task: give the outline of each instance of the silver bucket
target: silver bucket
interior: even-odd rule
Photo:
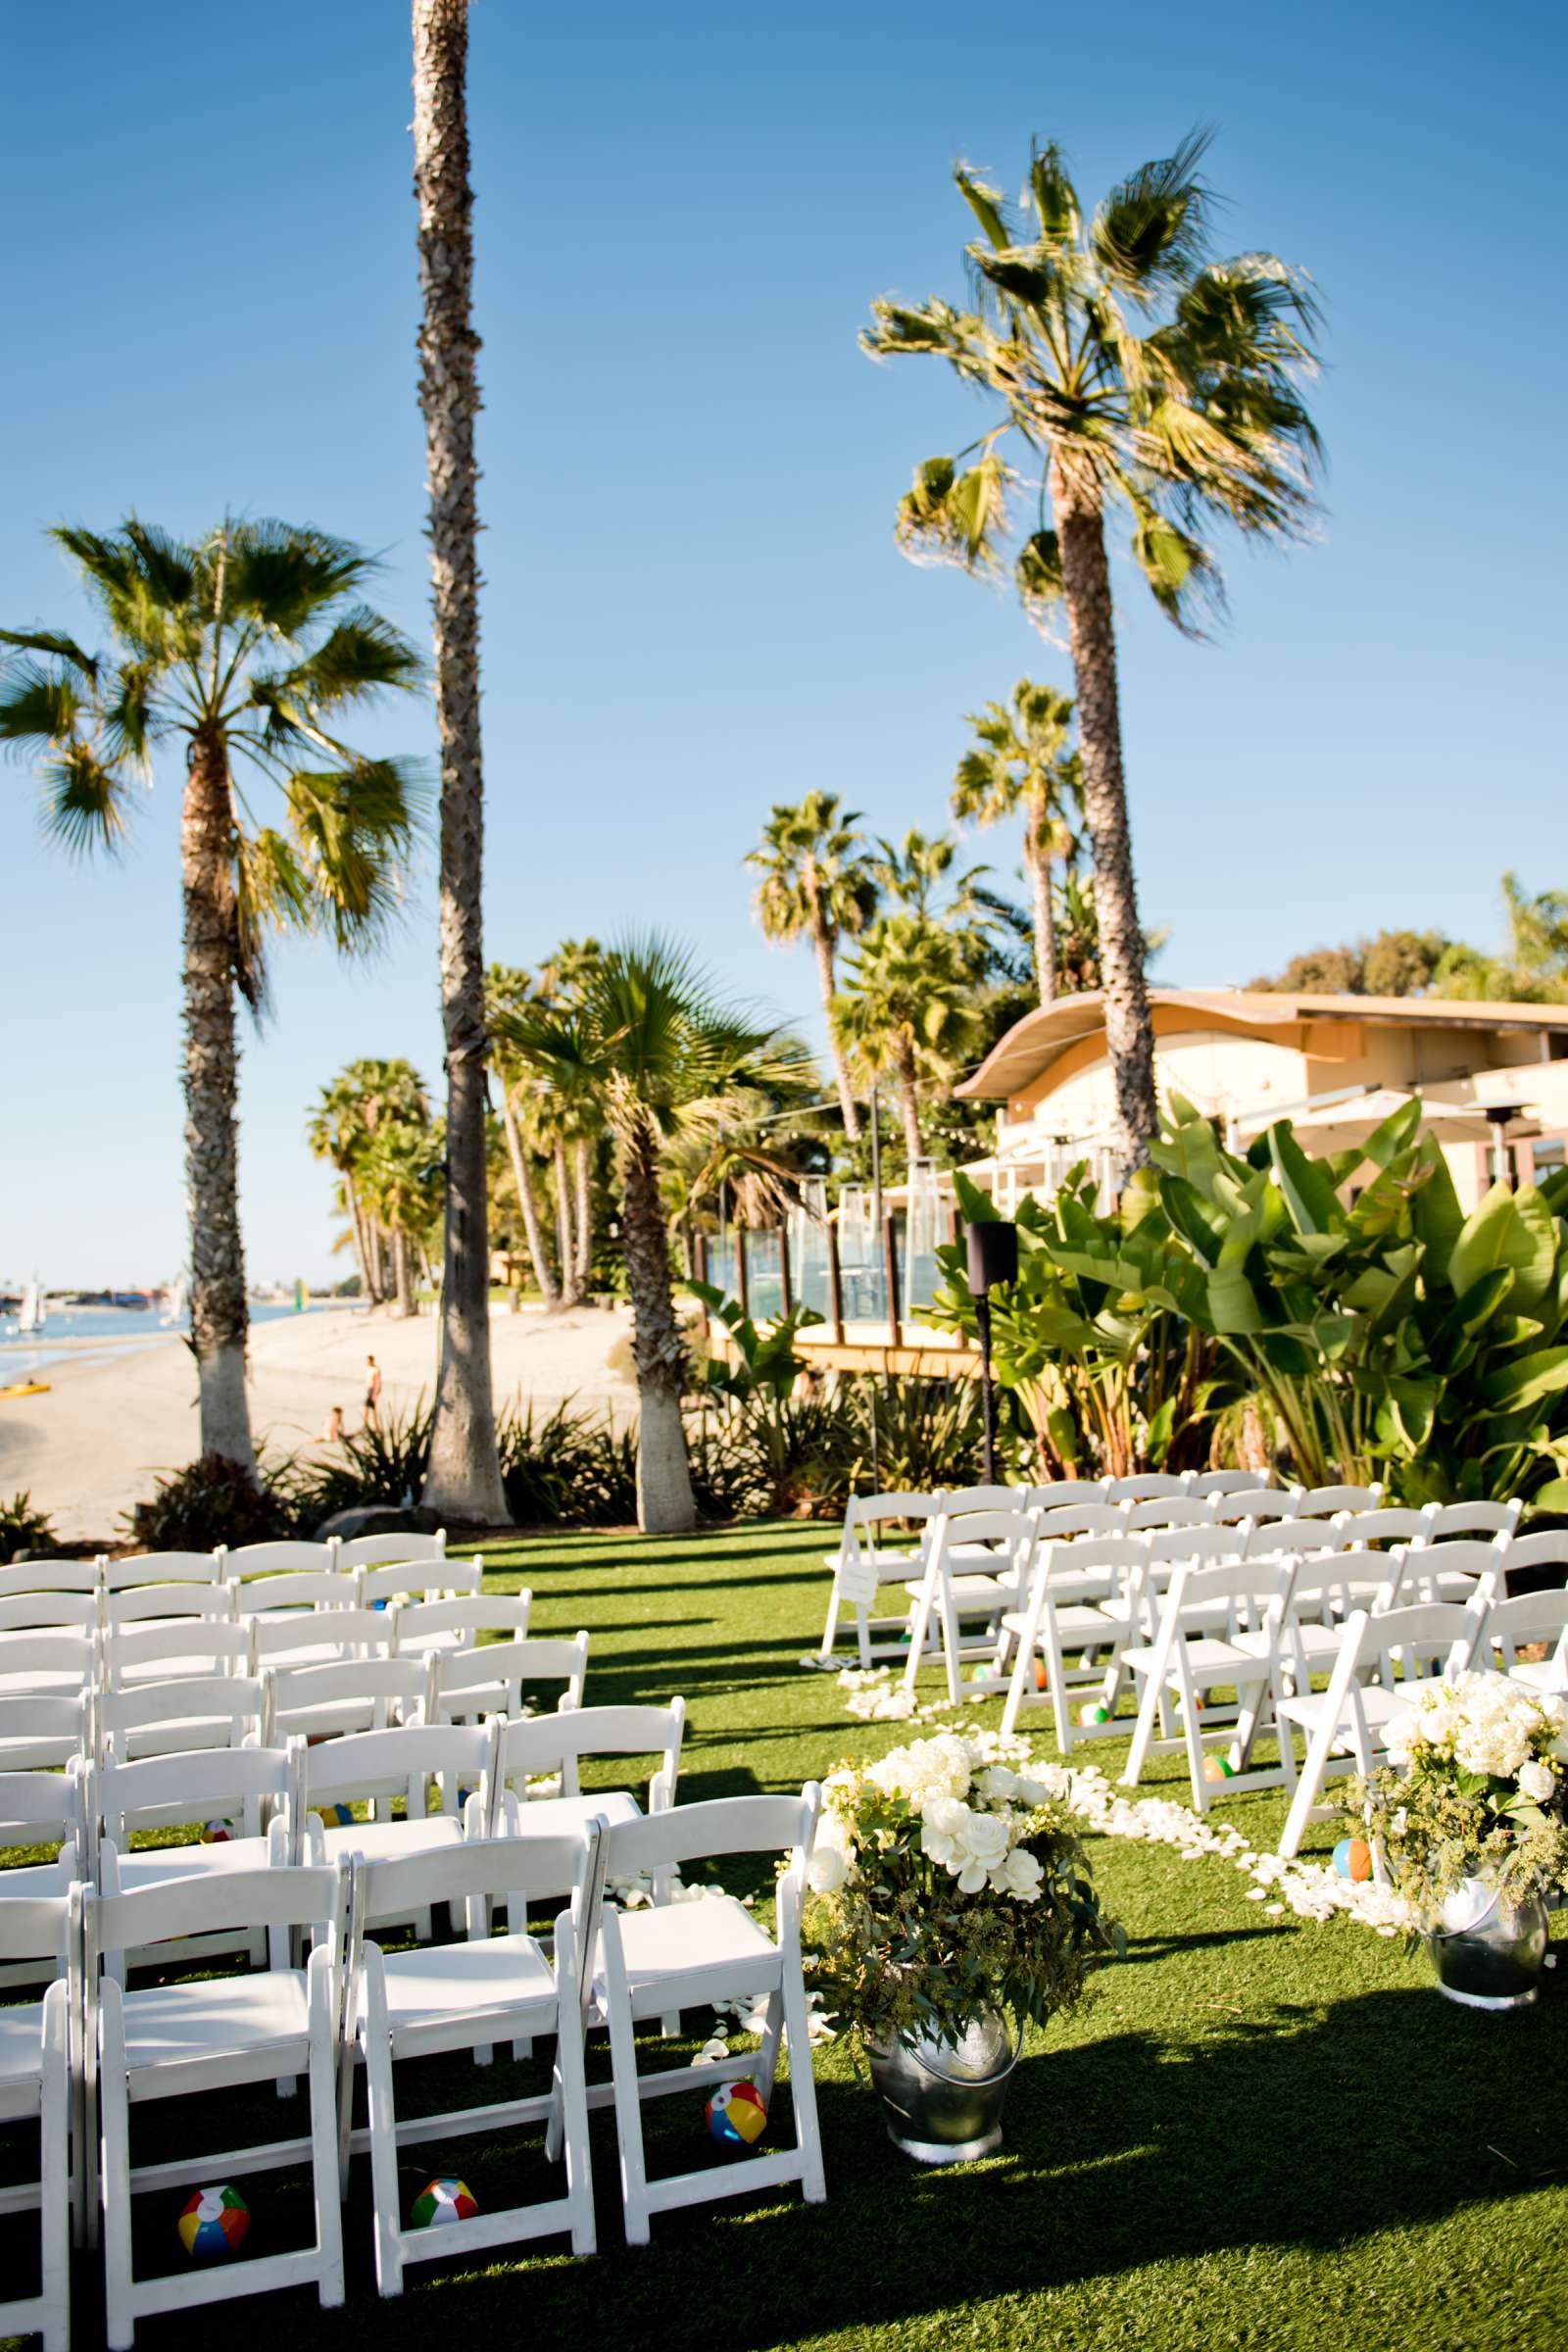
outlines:
[[[897,2147],[920,2163],[936,2165],[972,2160],[992,2153],[1003,2142],[1002,2115],[1007,2087],[1018,2057],[1003,2016],[990,2012],[972,2024],[955,2044],[927,2037],[867,2047],[871,2078],[883,2103],[889,2135]]]
[[[1533,1894],[1510,1906],[1477,1881],[1467,1881],[1453,1901],[1456,1908],[1473,1912],[1462,1924],[1437,1930],[1429,1937],[1442,1994],[1460,2005],[1494,2011],[1514,2009],[1536,2002],[1548,1940],[1548,1921],[1544,1904]]]

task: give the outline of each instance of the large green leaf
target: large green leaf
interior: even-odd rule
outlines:
[[[1547,1296],[1555,1272],[1558,1242],[1557,1226],[1546,1204],[1533,1187],[1514,1194],[1498,1183],[1492,1188],[1461,1228],[1448,1263],[1448,1278],[1454,1291],[1461,1297],[1485,1275],[1503,1265],[1513,1269],[1516,1279],[1512,1302],[1516,1311],[1527,1313]]]
[[[1302,1152],[1288,1121],[1279,1121],[1268,1130],[1270,1156],[1275,1178],[1298,1234],[1307,1235],[1331,1233],[1343,1228],[1344,1214],[1327,1174]]]
[[[1500,1412],[1526,1410],[1547,1396],[1568,1390],[1568,1346],[1536,1350],[1527,1356],[1513,1360],[1488,1375],[1481,1383],[1481,1393],[1489,1406]]]

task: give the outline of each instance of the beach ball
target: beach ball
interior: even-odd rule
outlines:
[[[237,2252],[249,2231],[251,2216],[246,2202],[231,2184],[204,2186],[192,2195],[178,2218],[177,2230],[187,2255],[196,2260],[223,2259]]]
[[[1363,1838],[1350,1837],[1338,1841],[1333,1852],[1333,1865],[1338,1875],[1353,1884],[1371,1880],[1373,1865],[1371,1847]]]
[[[755,2082],[749,2079],[742,2079],[721,2086],[706,2104],[706,2118],[709,2134],[723,2145],[752,2145],[760,2138],[767,2124],[767,2108]]]
[[[1209,1754],[1204,1757],[1203,1776],[1206,1783],[1216,1784],[1229,1780],[1233,1777],[1233,1767],[1227,1759],[1217,1754]]]
[[[224,1817],[209,1820],[204,1824],[201,1834],[201,1843],[215,1843],[230,1842],[235,1837],[235,1825],[232,1819]]]
[[[429,2180],[414,2202],[411,2218],[413,2228],[448,2226],[474,2216],[478,2211],[477,2202],[465,2181],[451,2178],[442,2178]]]
[[[1078,1709],[1078,1720],[1080,1727],[1089,1728],[1106,1723],[1111,1720],[1109,1710],[1103,1702],[1087,1702]]]
[[[325,1826],[352,1826],[355,1818],[351,1805],[345,1803],[333,1803],[311,1809]]]

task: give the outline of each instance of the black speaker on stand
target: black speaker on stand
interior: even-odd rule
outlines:
[[[967,1281],[975,1301],[981,1351],[985,1479],[988,1485],[996,1484],[995,1455],[996,1416],[991,1350],[991,1289],[1016,1280],[1018,1265],[1017,1224],[1001,1219],[969,1224],[966,1235]]]

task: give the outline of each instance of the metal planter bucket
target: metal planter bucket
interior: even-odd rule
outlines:
[[[1002,2116],[1006,2091],[1018,2055],[1003,2016],[992,2012],[971,2025],[956,2044],[921,2037],[911,2044],[897,2040],[867,2047],[872,2082],[882,2099],[890,2138],[900,2149],[920,2163],[936,2165],[973,2160],[991,2153],[1003,2143]]]
[[[1445,1924],[1428,1938],[1443,1995],[1458,2004],[1491,2011],[1515,2009],[1536,2002],[1548,1939],[1548,1921],[1544,1903],[1533,1895],[1510,1907],[1479,1880],[1468,1880],[1445,1908]]]

